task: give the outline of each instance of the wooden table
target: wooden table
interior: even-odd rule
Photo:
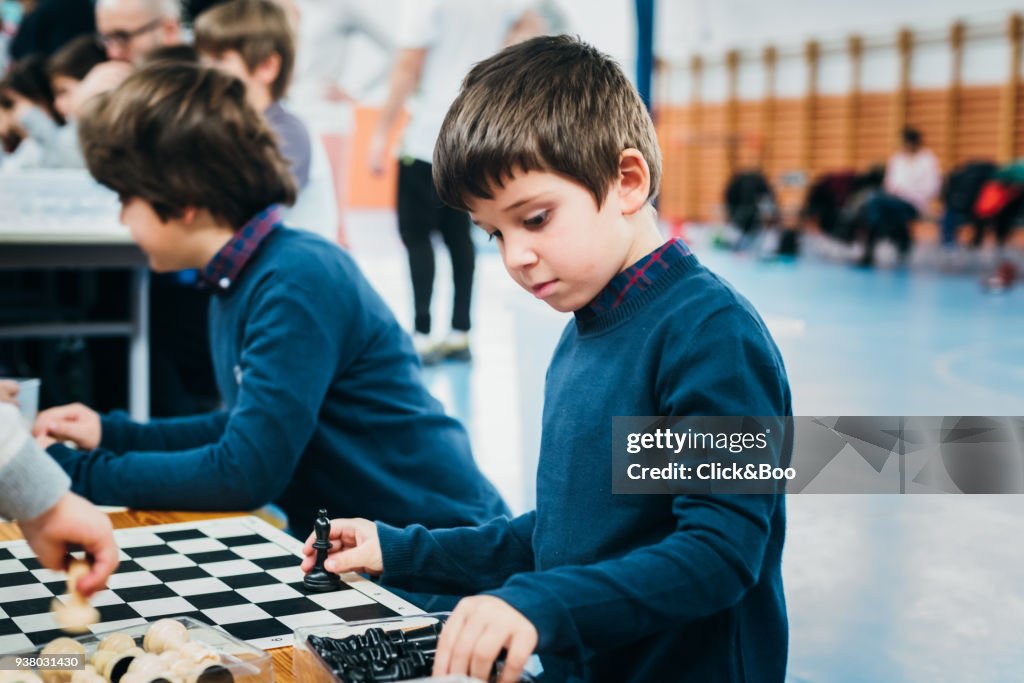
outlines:
[[[184,512],[146,511],[130,510],[109,514],[114,528],[126,528],[175,523],[189,522],[242,515],[244,513],[206,513]],[[292,647],[285,647],[268,651],[272,656],[276,683],[295,683],[292,668]],[[2,523],[0,527],[0,541],[24,538],[14,523]]]

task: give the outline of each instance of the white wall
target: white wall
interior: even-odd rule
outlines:
[[[578,35],[619,61],[632,80],[635,73],[635,16],[633,0],[549,0],[564,16],[567,23],[567,32]],[[367,82],[368,77],[372,79],[380,72],[381,50],[363,36],[355,34],[347,38],[349,45],[336,47],[344,53],[347,65],[340,76],[342,84],[354,92],[367,105],[380,105],[386,95],[386,83],[381,79],[371,86]],[[385,32],[393,34],[397,23],[396,16],[401,4],[396,0],[376,0],[372,3],[356,0],[360,14],[373,22]],[[331,9],[332,0],[299,0],[304,16],[315,22],[343,14],[338,7]],[[339,35],[338,40],[346,40]]]
[[[764,88],[759,54],[769,43],[780,49],[776,88],[779,96],[799,96],[805,87],[806,71],[801,51],[804,43],[812,37],[824,43],[819,70],[819,87],[822,93],[843,93],[849,85],[850,71],[843,44],[847,36],[860,33],[867,41],[863,62],[862,87],[867,90],[891,90],[898,84],[898,59],[895,47],[871,47],[872,40],[892,38],[903,26],[923,36],[939,37],[940,43],[925,42],[914,47],[910,81],[917,87],[941,87],[947,83],[950,67],[950,52],[943,37],[953,21],[962,19],[967,27],[967,46],[964,53],[963,76],[966,83],[996,83],[1004,81],[1009,70],[1009,52],[1005,35],[1005,24],[1010,12],[1022,10],[1021,3],[1004,0],[859,0],[852,2],[829,0],[659,0],[656,31],[656,51],[683,73],[692,54],[701,54],[707,60],[702,93],[706,101],[721,100],[725,95],[723,54],[732,48],[743,51],[739,84],[740,98],[759,98]],[[685,73],[673,79],[672,100],[685,99],[690,89]]]

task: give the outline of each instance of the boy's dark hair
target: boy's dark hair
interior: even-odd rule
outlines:
[[[182,62],[196,64],[200,62],[199,54],[193,46],[185,44],[179,44],[175,45],[166,45],[155,48],[146,53],[142,58],[141,66],[147,66],[159,62]]]
[[[92,99],[79,123],[80,142],[88,169],[98,181],[119,194],[123,199],[137,197],[150,203],[163,221],[181,216],[187,207],[203,208],[238,228],[271,203],[293,204],[296,191],[289,168],[262,116],[246,101],[245,86],[239,79],[212,68],[181,62],[160,62],[137,70],[119,88]]]
[[[36,105],[42,109],[55,121],[61,125],[65,124],[63,117],[56,109],[54,103],[54,96],[46,67],[46,58],[42,54],[36,53],[23,58],[14,63],[4,78],[3,87],[9,89],[30,100]]]
[[[651,119],[639,95],[615,61],[577,38],[563,35],[540,37],[514,45],[477,64],[468,74],[443,123],[433,157],[433,178],[441,199],[451,206],[468,211],[468,198],[492,198],[491,189],[518,171],[543,170],[563,175],[584,186],[593,195],[599,207],[618,174],[621,151],[631,148],[641,151],[650,169],[650,199],[658,194],[661,172],[661,154]]]
[[[923,138],[921,132],[917,129],[910,127],[904,127],[901,134],[903,144],[916,147],[921,146]]]
[[[79,81],[83,80],[93,67],[107,60],[106,51],[94,35],[83,35],[72,40],[51,56],[47,63],[47,72],[51,79],[57,76],[63,76]]]
[[[198,52],[219,56],[228,51],[236,51],[251,72],[275,54],[279,56],[280,66],[278,76],[271,85],[271,94],[275,101],[283,98],[287,91],[295,62],[295,37],[292,25],[284,9],[272,0],[231,0],[212,7],[199,15],[194,25],[195,48]]]

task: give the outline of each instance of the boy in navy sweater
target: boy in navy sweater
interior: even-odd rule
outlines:
[[[460,601],[440,636],[433,673],[467,673],[485,680],[501,650],[507,653],[502,681],[515,681],[532,651],[541,654],[546,680],[745,682],[781,683],[785,676],[788,631],[780,568],[784,534],[784,497],[772,495],[612,495],[612,416],[790,416],[790,394],[782,360],[762,321],[747,300],[698,263],[683,242],[661,238],[650,202],[659,188],[660,156],[653,125],[639,97],[615,62],[588,46],[566,36],[541,38],[514,46],[473,67],[447,117],[434,155],[434,178],[443,200],[466,211],[497,242],[508,273],[522,287],[557,310],[574,313],[552,358],[546,383],[536,511],[473,528],[428,530],[428,525],[400,529],[366,520],[334,520],[328,570],[358,570],[379,576],[389,585],[443,593],[479,594]]]
[[[79,126],[89,172],[122,197],[121,218],[156,272],[195,268],[212,294],[209,312],[211,355],[224,409],[211,414],[135,423],[118,414],[101,417],[81,404],[56,408],[40,413],[34,429],[39,439],[75,440],[83,452],[50,442],[48,451],[72,477],[74,491],[97,503],[161,509],[248,510],[273,502],[285,511],[292,529],[309,529],[319,507],[375,516],[402,526],[426,518],[439,527],[478,524],[508,512],[496,491],[475,466],[465,431],[425,389],[411,341],[345,251],[317,236],[281,226],[278,205],[294,200],[294,183],[272,133],[247,101],[244,83],[214,68],[171,62],[144,67],[113,92],[96,100]]]

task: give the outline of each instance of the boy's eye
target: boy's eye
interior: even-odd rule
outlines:
[[[546,210],[524,219],[523,224],[528,227],[539,227],[545,224],[550,213],[550,212]]]
[[[497,230],[488,233],[488,240],[491,241],[497,240],[501,241],[502,237],[501,232]]]

